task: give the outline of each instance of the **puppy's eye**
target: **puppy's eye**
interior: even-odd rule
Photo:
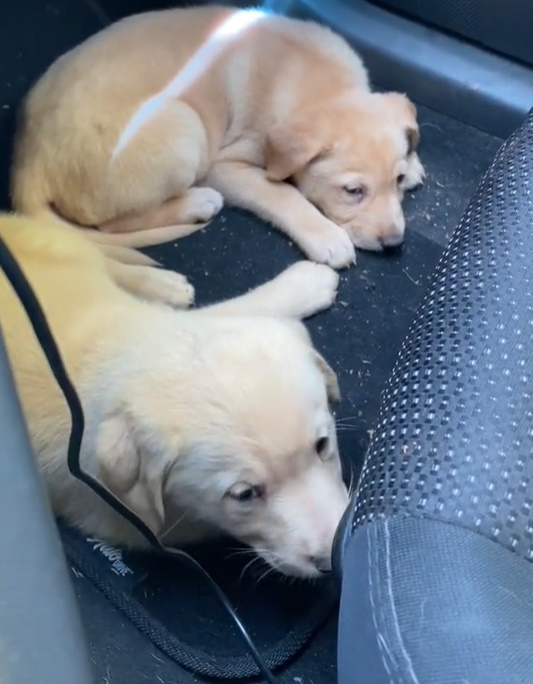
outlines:
[[[326,435],[318,439],[315,444],[315,449],[320,458],[324,458],[327,457],[327,452],[329,445],[329,439]]]
[[[238,483],[231,488],[227,493],[230,498],[241,503],[247,503],[264,496],[264,488],[260,485],[253,485],[243,482],[242,483]]]
[[[362,201],[365,197],[367,193],[366,188],[362,186],[343,186],[343,190],[352,198],[358,202]]]
[[[399,174],[397,177],[397,185],[400,186],[404,183],[406,177],[405,174]]]

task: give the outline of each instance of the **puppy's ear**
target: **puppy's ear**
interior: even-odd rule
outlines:
[[[337,376],[335,372],[322,356],[315,350],[313,350],[315,361],[319,369],[323,376],[325,381],[328,398],[331,403],[334,404],[339,402],[341,398],[341,394]]]
[[[338,403],[341,399],[341,394],[337,376],[332,367],[328,364],[324,358],[313,346],[312,339],[306,326],[301,322],[291,322],[294,332],[310,347],[313,359],[324,379],[328,398],[331,404]]]
[[[418,124],[413,124],[415,125],[407,126],[405,130],[408,143],[408,148],[407,157],[414,153],[418,146],[420,140],[420,136]]]
[[[407,156],[411,154],[417,149],[420,138],[419,127],[417,121],[417,113],[415,105],[410,101],[406,95],[400,93],[392,92],[383,95],[387,102],[393,109],[399,124],[404,130],[408,145]]]
[[[323,137],[320,125],[311,115],[302,114],[272,127],[267,134],[265,144],[264,154],[265,158],[266,178],[272,181],[283,181],[288,179],[326,151],[327,145]]]
[[[161,530],[164,520],[163,489],[166,472],[161,459],[155,454],[151,454],[145,441],[141,437],[133,418],[124,407],[107,415],[99,428],[96,445],[98,464],[98,476],[102,483],[139,517],[157,535]]]

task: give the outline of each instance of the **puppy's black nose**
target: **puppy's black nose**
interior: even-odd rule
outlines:
[[[310,556],[309,559],[310,561],[316,568],[320,573],[325,574],[331,572],[332,568],[331,556]]]
[[[381,245],[384,251],[390,252],[395,251],[400,249],[403,244],[404,240],[403,236],[388,236],[379,238],[379,242]]]

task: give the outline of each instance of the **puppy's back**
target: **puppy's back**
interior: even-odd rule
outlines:
[[[68,369],[74,380],[78,377],[86,349],[95,343],[94,337],[110,315],[116,316],[112,303],[128,296],[117,288],[107,273],[105,259],[96,247],[75,229],[52,222],[48,223],[20,216],[0,215],[0,235],[17,261],[37,296]],[[4,275],[0,272],[0,323],[20,397],[26,410],[33,415],[61,415],[65,412],[57,409],[57,405],[62,399],[23,308]]]

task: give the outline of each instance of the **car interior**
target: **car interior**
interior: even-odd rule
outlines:
[[[307,321],[314,340],[338,374],[342,397],[337,413],[339,451],[355,492],[336,539],[333,577],[315,582],[291,581],[275,573],[260,577],[246,567],[249,559],[222,541],[192,550],[193,555],[223,591],[276,681],[297,684],[526,684],[533,681],[533,608],[531,602],[533,431],[531,391],[533,363],[532,243],[533,195],[533,71],[533,3],[520,0],[266,0],[262,10],[322,22],[345,37],[363,58],[375,89],[403,91],[416,103],[420,128],[419,154],[428,174],[423,186],[405,195],[406,240],[400,249],[379,253],[358,251],[355,267],[342,271],[338,298],[333,307]],[[266,681],[219,597],[197,568],[175,557],[127,552],[82,535],[53,520],[30,452],[5,350],[0,355],[0,684],[159,684]],[[168,8],[159,0],[8,0],[0,11],[0,210],[11,210],[8,183],[17,110],[28,89],[57,57],[112,22],[131,14]],[[226,206],[207,228],[179,241],[145,249],[146,253],[192,280],[199,305],[237,295],[267,280],[299,258],[297,248],[251,213]]]

